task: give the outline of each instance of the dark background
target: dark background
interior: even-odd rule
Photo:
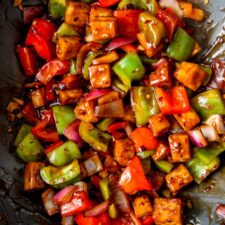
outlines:
[[[15,156],[15,150],[11,146],[14,135],[7,132],[8,125],[6,119],[6,107],[12,96],[19,96],[21,91],[21,87],[24,77],[21,71],[15,53],[15,46],[22,40],[26,30],[22,23],[21,11],[12,5],[13,0],[0,0],[0,225],[39,225],[58,224],[53,221],[60,221],[55,217],[51,223],[42,207],[39,193],[28,194],[23,192],[22,185],[23,164]],[[215,209],[217,204],[221,203],[225,204],[225,177],[224,154],[223,157],[220,170],[213,175],[205,182],[198,186],[193,186],[187,189],[184,195],[184,199],[191,199],[194,204],[194,208],[187,211],[186,224],[201,225],[216,225],[222,224],[215,215]],[[202,0],[197,0],[198,4],[207,11],[208,17],[203,23],[193,23],[192,25],[196,28],[196,32],[195,36],[204,48],[203,53],[197,58],[201,62],[207,62],[216,57],[225,58],[225,44],[222,44],[221,41],[225,42],[225,5],[224,0],[209,0],[209,4],[204,5]],[[25,5],[47,4],[45,0],[24,0]]]

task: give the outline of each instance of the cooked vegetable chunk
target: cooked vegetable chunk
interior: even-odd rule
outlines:
[[[180,165],[173,169],[170,173],[166,175],[166,181],[167,185],[170,189],[172,192],[176,192],[180,190],[183,187],[187,185],[193,181],[193,178],[187,168],[182,164],[180,164]]]
[[[176,133],[178,134],[173,134],[169,136],[169,142],[171,151],[172,159],[173,162],[186,162],[189,160],[190,160],[191,155],[190,154],[190,150],[188,134],[184,133]]]
[[[85,161],[84,160],[84,164],[83,162],[84,166],[86,169],[88,176],[90,176],[102,170],[103,170],[103,166],[99,157],[97,156],[99,155],[95,155],[93,156]]]
[[[152,215],[153,211],[153,209],[150,201],[148,196],[146,195],[141,195],[143,196],[136,197],[132,202],[132,203],[134,210],[135,215],[137,218],[141,218],[147,216]]]
[[[182,203],[180,199],[176,199],[160,198],[155,198],[154,203],[154,210],[153,215],[155,224],[158,225],[182,225],[183,223],[183,216]]]

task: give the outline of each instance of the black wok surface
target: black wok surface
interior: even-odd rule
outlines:
[[[15,150],[11,145],[13,139],[15,134],[8,134],[7,130],[8,126],[6,118],[6,108],[12,96],[20,96],[21,92],[21,88],[24,78],[19,66],[15,52],[15,46],[22,40],[27,28],[22,23],[22,17],[21,12],[17,8],[13,6],[12,0],[0,0],[0,225],[41,225],[60,224],[58,218],[53,218],[50,223],[49,218],[43,209],[40,199],[40,193],[32,193],[28,194],[23,192],[23,183],[22,179],[23,169],[23,163],[15,157]],[[223,157],[220,170],[212,175],[207,181],[198,186],[194,185],[185,190],[183,195],[186,200],[191,199],[194,204],[194,208],[187,210],[186,215],[185,224],[202,225],[215,225],[224,224],[215,216],[215,209],[217,204],[221,203],[225,204],[225,166],[224,154]],[[225,4],[225,0],[209,0],[209,4],[205,5],[202,0],[197,1],[208,13],[208,18],[202,23],[192,23],[197,30],[196,37],[204,48],[203,54],[197,60],[204,62],[210,61],[211,58],[219,57],[225,59]],[[47,4],[45,0],[24,0],[25,5]]]

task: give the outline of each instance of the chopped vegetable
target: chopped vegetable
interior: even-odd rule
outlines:
[[[48,5],[49,11],[52,17],[54,18],[58,18],[63,17],[66,9],[67,4],[67,0],[49,0],[49,4]]]
[[[52,188],[48,188],[45,192],[42,193],[42,198],[44,205],[44,207],[49,216],[56,214],[59,212],[59,207],[55,204],[53,199],[55,194],[55,192]]]
[[[171,173],[169,172],[173,169],[174,165],[171,163],[167,161],[163,160],[157,160],[159,161],[155,161],[155,163],[159,170],[165,173]]]
[[[32,127],[26,124],[22,124],[19,130],[15,139],[14,143],[15,147],[16,145],[17,147],[24,138],[27,134],[31,132]]]
[[[86,169],[88,176],[91,176],[96,173],[102,170],[103,168],[100,158],[99,159],[98,155],[94,155],[94,156],[90,158],[85,161],[84,160],[84,165]]]

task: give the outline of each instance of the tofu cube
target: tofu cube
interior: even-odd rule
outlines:
[[[191,108],[190,111],[183,113],[179,114],[175,114],[173,115],[180,125],[184,130],[184,131],[188,131],[195,127],[200,121],[200,119],[198,115],[194,110],[195,109]]]
[[[82,44],[82,39],[78,37],[60,37],[57,42],[56,48],[56,52],[57,56],[61,61],[65,60],[69,60],[76,57],[80,48]]]
[[[89,67],[89,70],[90,82],[93,88],[106,88],[111,86],[111,69],[109,64],[100,64],[102,65],[97,65]]]
[[[182,62],[176,70],[174,74],[174,77],[185,86],[189,88],[194,91],[198,89],[203,83],[207,76],[207,74],[198,64],[186,62]]]
[[[132,205],[134,210],[135,215],[137,218],[141,218],[147,216],[149,216],[153,214],[153,209],[150,201],[148,196],[146,195],[142,195],[144,196],[140,196],[136,198],[132,201]]]
[[[66,9],[65,16],[65,22],[70,25],[81,27],[83,27],[88,23],[90,7],[88,4],[81,2],[69,1],[68,5]]]
[[[175,193],[181,189],[183,187],[187,185],[193,181],[193,178],[187,168],[182,164],[181,164],[174,169],[168,174],[166,176],[166,181],[167,185],[172,192]]]
[[[161,198],[155,198],[154,203],[154,210],[153,215],[155,224],[158,225],[182,225],[183,223],[183,212],[181,199],[177,199]]]
[[[166,143],[162,142],[161,141],[156,149],[156,151],[152,156],[152,157],[154,161],[161,160],[165,159],[170,151],[169,147]]]
[[[191,156],[190,151],[190,147],[188,135],[187,133],[179,133],[175,134],[171,134],[169,137],[169,143],[171,151],[172,161],[175,162],[186,162],[190,160]]]
[[[151,128],[154,135],[154,136],[158,137],[156,136],[161,136],[166,133],[169,129],[170,128],[170,124],[166,117],[160,113],[160,114],[155,115],[149,118],[149,124]]]
[[[126,166],[129,161],[129,160],[133,158],[135,154],[135,146],[133,142],[133,141],[128,138],[124,138],[126,139],[115,140],[114,153],[114,157],[118,163],[122,166]]]

